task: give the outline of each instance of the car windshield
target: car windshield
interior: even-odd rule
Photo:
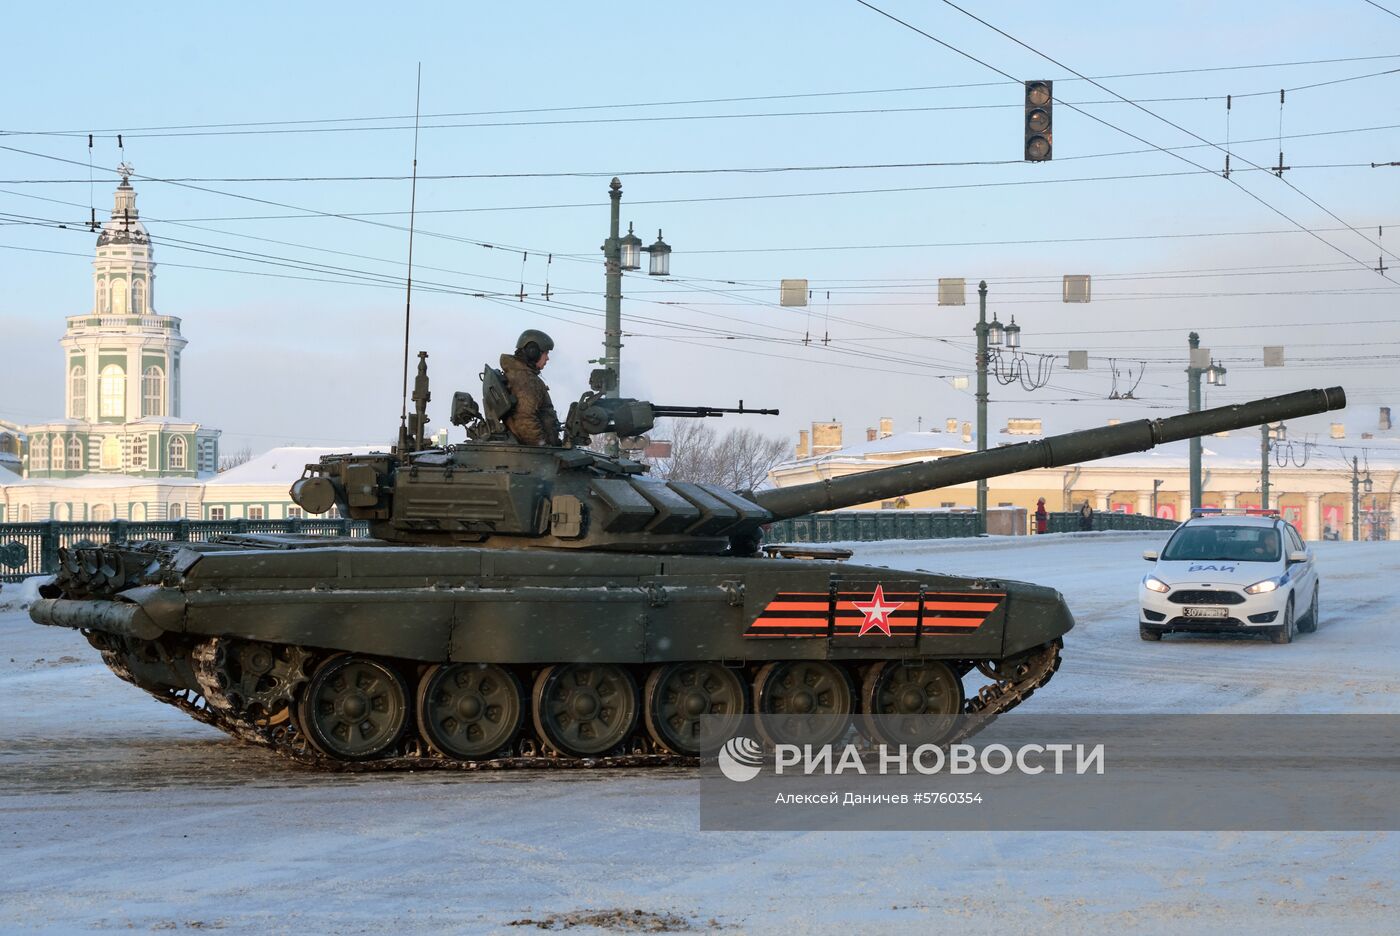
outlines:
[[[1201,526],[1184,526],[1173,536],[1160,557],[1168,561],[1194,560],[1199,561],[1274,562],[1279,561],[1281,548],[1279,535],[1275,529],[1263,527]]]

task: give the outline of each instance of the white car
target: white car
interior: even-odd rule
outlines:
[[[1161,552],[1145,551],[1142,557],[1156,564],[1140,585],[1140,637],[1145,640],[1157,641],[1168,631],[1255,633],[1268,634],[1275,643],[1289,643],[1297,632],[1310,633],[1317,629],[1319,580],[1313,554],[1295,528],[1272,511],[1229,512],[1203,510],[1178,527]]]

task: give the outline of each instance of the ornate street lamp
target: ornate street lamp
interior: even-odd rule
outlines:
[[[649,253],[650,257],[649,275],[664,277],[669,276],[669,265],[672,248],[662,240],[662,232],[658,228],[658,237],[656,242],[649,247],[641,248]]]
[[[640,269],[640,253],[642,249],[642,242],[633,232],[633,226],[629,221],[629,229],[627,234],[619,239],[620,261],[620,266],[623,271],[634,271]]]
[[[987,334],[987,341],[989,345],[998,346],[1002,345],[1003,335],[1003,327],[996,317],[995,312],[992,322],[986,326]]]
[[[1020,348],[1020,337],[1021,327],[1016,324],[1013,315],[1010,324],[1005,327],[1005,342],[1007,347],[1014,351]]]

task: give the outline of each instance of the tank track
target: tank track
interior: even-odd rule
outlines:
[[[89,638],[102,652],[102,659],[117,677],[142,689],[159,701],[177,708],[199,722],[220,729],[237,740],[269,750],[300,766],[329,772],[350,773],[372,773],[403,770],[439,770],[482,771],[521,769],[593,769],[651,767],[694,767],[700,765],[700,758],[659,751],[644,734],[628,740],[632,752],[583,759],[547,749],[528,739],[516,742],[518,754],[473,760],[459,760],[442,756],[417,738],[406,737],[392,755],[367,761],[341,761],[313,750],[290,719],[276,724],[263,724],[211,707],[197,691],[151,684],[138,678],[127,664],[124,653],[105,647],[90,634]],[[966,740],[991,724],[997,717],[1017,707],[1051,679],[1061,664],[1062,641],[1057,639],[1034,650],[1011,665],[979,664],[977,668],[994,679],[965,700],[963,715],[971,716],[962,729],[944,741],[944,746]]]

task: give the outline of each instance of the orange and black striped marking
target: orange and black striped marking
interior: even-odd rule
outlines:
[[[745,637],[826,637],[829,633],[831,595],[827,592],[780,592],[767,605],[746,631]]]
[[[889,608],[878,623],[870,619],[874,588],[858,591],[842,590],[835,592],[779,592],[745,631],[744,637],[862,637],[875,640],[885,637],[915,637],[919,635],[955,635],[973,633],[1000,605],[1006,594],[985,591],[959,592],[881,591],[883,606]]]

